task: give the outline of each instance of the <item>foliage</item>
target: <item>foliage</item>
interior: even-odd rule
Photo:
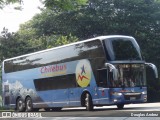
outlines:
[[[2,32],[1,31],[2,36],[0,38],[0,50],[1,48],[0,55],[0,60],[2,63],[2,60],[15,56],[22,54],[19,52],[22,52],[24,49],[25,45],[25,41],[21,41],[19,38],[19,36],[15,33],[10,33],[7,31],[9,30],[4,28]]]
[[[133,0],[135,1],[125,0],[120,1],[118,0],[106,0],[102,1],[100,0],[96,1],[94,0],[90,0],[88,4],[80,9],[78,10],[73,10],[69,12],[55,13],[51,10],[47,10],[42,12],[43,13],[35,17],[36,21],[34,22],[33,27],[38,28],[38,30],[39,34],[43,34],[47,35],[54,34],[60,34],[65,35],[71,33],[79,38],[84,39],[99,35],[116,34],[132,35],[133,36],[143,38],[150,33],[155,33],[155,31],[159,25],[159,22],[156,21],[159,20],[159,5],[157,2],[153,2],[153,0]]]
[[[70,34],[67,36],[58,35],[44,36],[37,36],[34,32],[34,30],[26,29],[26,27],[23,28],[25,29],[21,29],[16,33],[9,33],[7,29],[5,29],[2,31],[2,35],[0,38],[0,50],[1,48],[0,55],[0,60],[2,63],[2,60],[13,57],[29,53],[45,49],[62,45],[67,44],[78,41],[78,38]]]
[[[78,10],[79,9],[83,6],[86,5],[88,0],[41,0],[44,5],[45,3],[45,7],[46,7],[55,11],[55,12],[66,11]]]
[[[7,5],[17,3],[22,4],[23,0],[0,0],[0,9],[2,9]],[[16,6],[15,9],[20,9],[20,6]]]

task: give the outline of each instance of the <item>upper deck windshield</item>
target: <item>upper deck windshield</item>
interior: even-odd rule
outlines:
[[[107,59],[110,61],[125,60],[142,60],[141,53],[140,54],[140,49],[137,43],[134,39],[129,37],[127,38],[120,37],[118,38],[111,38],[104,41],[107,52]]]

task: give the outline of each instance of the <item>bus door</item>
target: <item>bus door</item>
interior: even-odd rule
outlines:
[[[55,107],[59,107],[68,106],[69,102],[68,101],[68,89],[58,89],[60,90],[56,90],[53,95],[53,103]]]
[[[80,101],[79,96],[80,98],[79,92],[79,88],[69,88],[69,93],[68,91],[69,95],[69,105],[72,106],[76,106],[80,105]]]
[[[56,87],[60,86],[58,87],[62,89],[57,89],[53,95],[53,101],[58,104],[65,106],[75,106],[78,99],[79,94],[78,93],[78,88],[76,88],[77,84],[76,81],[75,74],[70,74],[66,75],[62,77],[63,76],[59,77],[59,79],[58,80],[62,82],[58,82],[57,80],[56,86],[57,85]]]
[[[99,103],[102,104],[107,104],[109,101],[109,88],[106,87],[108,86],[107,79],[107,75],[108,77],[107,73],[107,69],[105,67],[104,69],[100,69],[96,70],[98,71],[98,82],[99,80],[98,87],[99,85],[98,90]]]
[[[78,87],[76,79],[75,74],[71,74],[67,76],[68,81],[69,79],[70,85],[68,89],[69,104],[71,106],[76,106],[80,105],[80,98],[79,100],[80,96],[79,91],[79,87]]]
[[[68,106],[69,105],[68,90],[68,83],[66,77],[67,76],[63,76],[55,78],[56,79],[55,82],[55,88],[56,88],[52,94],[53,96],[53,103],[55,107],[59,107]]]

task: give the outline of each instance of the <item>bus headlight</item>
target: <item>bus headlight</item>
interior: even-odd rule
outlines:
[[[118,100],[116,99],[114,99],[113,102],[118,102]]]
[[[148,91],[143,91],[142,93],[143,95],[148,93],[146,92]]]

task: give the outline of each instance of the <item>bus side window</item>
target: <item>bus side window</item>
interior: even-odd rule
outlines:
[[[96,70],[98,71],[98,83],[99,87],[107,87],[107,70],[105,69]]]

